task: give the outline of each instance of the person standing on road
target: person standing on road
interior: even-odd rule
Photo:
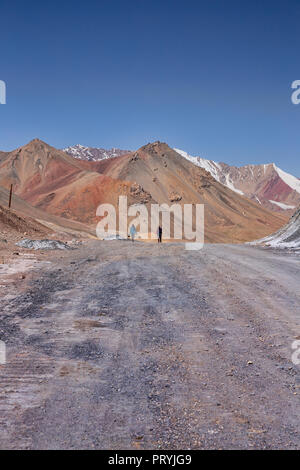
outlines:
[[[134,241],[134,240],[136,233],[137,232],[135,227],[133,223],[130,228],[130,233],[132,241],[133,243]]]
[[[163,227],[159,226],[157,232],[158,239],[158,243],[161,243],[162,241],[162,228]]]

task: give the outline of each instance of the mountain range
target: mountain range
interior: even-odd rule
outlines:
[[[30,143],[11,152],[1,152],[0,157],[0,186],[7,189],[13,184],[15,194],[28,205],[45,214],[94,226],[99,219],[96,215],[97,206],[102,203],[110,203],[117,207],[119,195],[127,195],[129,204],[142,203],[148,205],[154,203],[205,204],[205,241],[210,242],[245,242],[266,236],[277,230],[288,221],[286,216],[270,211],[257,202],[253,201],[216,180],[208,171],[181,155],[164,143],[156,142],[145,145],[136,151],[109,158],[104,158],[97,161],[75,158],[65,152],[52,147],[38,139],[34,139]]]
[[[247,165],[240,167],[232,166],[222,162],[217,162],[197,156],[191,156],[185,151],[174,148],[175,151],[194,164],[208,171],[216,180],[235,192],[248,198],[256,202],[269,210],[290,216],[295,210],[300,203],[300,179],[286,172],[279,168],[273,163],[254,165]],[[130,153],[130,151],[114,148],[107,150],[100,148],[86,147],[79,144],[64,149],[65,152],[79,159],[89,161],[99,161],[116,157]]]

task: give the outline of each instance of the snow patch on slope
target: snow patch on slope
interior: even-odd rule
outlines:
[[[188,153],[182,150],[175,148],[174,147],[174,151],[175,151],[183,157],[193,163],[193,164],[202,168],[209,172],[218,182],[220,182],[219,177],[219,171],[222,171],[221,166],[217,163],[213,161],[202,158],[189,155]]]
[[[275,170],[281,179],[292,189],[300,193],[300,180],[292,175],[283,171],[274,164],[273,165],[273,166]]]
[[[245,194],[244,193],[236,188],[234,187],[233,183],[228,174],[226,174],[226,186],[235,192],[241,195]]]
[[[262,239],[251,242],[250,245],[256,245],[261,244],[269,246],[275,248],[284,248],[291,249],[296,251],[300,250],[300,208],[291,218],[287,225],[286,225],[276,232],[276,233]]]
[[[270,203],[271,201],[271,203],[276,205],[285,210],[294,209],[295,207],[296,206],[289,205],[282,203],[281,203],[277,201],[269,200]]]
[[[76,158],[82,158],[82,155],[92,157],[92,155],[88,147],[85,147],[79,144],[74,145],[76,146],[71,146],[63,149],[63,151],[75,157]]]
[[[180,149],[174,148],[176,152],[197,166],[201,167],[207,171],[219,182],[226,186],[233,191],[241,195],[245,194],[236,188],[235,188],[233,183],[228,173],[225,176],[225,183],[221,183],[219,174],[223,172],[221,166],[216,162],[199,157],[191,156],[186,152]]]

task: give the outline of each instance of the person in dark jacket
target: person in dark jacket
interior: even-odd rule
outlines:
[[[158,243],[161,243],[162,241],[162,228],[163,227],[159,226],[157,232],[158,239]]]

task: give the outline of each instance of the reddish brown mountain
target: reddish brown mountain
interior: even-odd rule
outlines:
[[[129,204],[139,202],[148,203],[153,202],[164,203],[205,203],[205,228],[206,242],[243,242],[265,236],[275,231],[286,222],[286,218],[272,213],[246,198],[232,191],[218,182],[205,170],[196,166],[181,156],[166,144],[158,142],[144,146],[136,152],[122,156],[97,162],[80,161],[38,140],[34,140],[25,146],[1,156],[0,165],[0,185],[7,187],[12,183],[18,195],[36,207],[53,214],[84,222],[94,223],[98,220],[95,215],[97,207],[100,203],[109,202],[117,206],[118,195],[127,195]]]
[[[207,241],[246,241],[256,237],[257,233],[271,233],[273,226],[281,227],[287,218],[272,213],[246,198],[234,192],[218,182],[205,170],[192,164],[164,143],[157,142],[142,147],[136,152],[123,156],[99,162],[93,164],[93,168],[102,173],[111,177],[138,183],[146,191],[151,194],[152,198],[160,203],[168,203],[177,202],[181,204],[188,203],[205,203],[205,232]]]
[[[119,194],[127,195],[130,202],[140,202],[144,195],[142,190],[131,183],[114,179],[108,176],[100,174],[90,166],[89,162],[80,161],[68,155],[64,152],[56,149],[39,140],[35,139],[28,144],[14,151],[2,155],[0,162],[0,185],[9,189],[11,182],[14,186],[14,193],[34,206],[56,215],[84,222],[96,222],[96,208],[100,203],[109,202],[117,205]]]

